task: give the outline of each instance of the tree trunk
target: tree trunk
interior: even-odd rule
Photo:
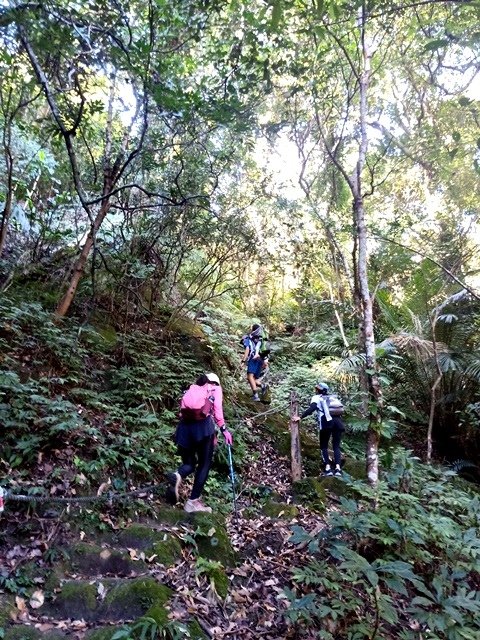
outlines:
[[[5,125],[3,136],[4,158],[7,171],[6,180],[6,196],[5,203],[0,223],[0,257],[2,256],[6,243],[7,233],[13,205],[13,159],[11,151],[11,119]]]
[[[9,221],[11,216],[12,208],[13,196],[11,188],[7,186],[7,191],[4,209],[3,208],[2,217],[0,223],[0,258],[4,250],[6,243],[7,233]]]
[[[364,200],[362,185],[362,174],[365,163],[368,146],[367,124],[368,108],[368,93],[371,71],[371,53],[366,34],[366,22],[367,10],[364,2],[360,14],[360,27],[362,67],[359,76],[360,114],[359,122],[360,128],[360,143],[356,170],[351,181],[353,196],[353,213],[357,244],[356,282],[361,310],[361,332],[366,361],[367,388],[369,401],[369,424],[367,436],[366,457],[366,465],[368,481],[373,487],[377,485],[379,476],[378,453],[381,429],[383,400],[380,382],[376,368],[376,362],[374,328],[372,301],[369,289],[367,268],[368,262],[367,230],[365,221]]]
[[[90,231],[82,248],[80,255],[76,261],[72,276],[67,290],[56,308],[55,313],[56,317],[65,317],[75,296],[78,285],[84,273],[86,264],[98,231],[110,208],[110,200],[108,196],[103,202],[98,213],[91,226]],[[108,181],[105,186],[104,193],[109,193],[111,190],[111,185]]]
[[[299,422],[295,419],[299,416],[298,405],[298,400],[295,392],[292,390],[291,395],[290,406],[291,410],[290,421],[291,443],[291,461],[292,481],[297,481],[301,480],[302,474],[301,448],[299,434]]]
[[[429,419],[427,433],[427,463],[430,464],[433,450],[433,443],[432,439],[433,427],[437,397],[437,389],[442,379],[443,375],[440,364],[438,355],[438,351],[435,332],[438,318],[438,312],[436,311],[433,318],[431,321],[432,341],[436,371],[437,371],[437,376],[431,389],[430,406]]]

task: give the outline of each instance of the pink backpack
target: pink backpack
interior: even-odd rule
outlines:
[[[192,422],[202,420],[213,413],[214,393],[214,387],[207,385],[200,386],[193,383],[185,393],[182,399],[182,405],[180,410],[182,418],[185,422]]]

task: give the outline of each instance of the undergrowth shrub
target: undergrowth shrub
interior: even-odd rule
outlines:
[[[202,366],[187,347],[173,336],[164,337],[160,331],[157,335],[133,331],[117,338],[114,344],[104,340],[99,332],[89,325],[80,325],[68,319],[56,324],[52,315],[37,304],[20,303],[4,298],[0,303],[0,420],[4,428],[2,461],[8,472],[14,470],[18,477],[27,475],[39,461],[68,465],[71,471],[63,478],[72,482],[77,474],[82,478],[82,492],[110,477],[116,487],[150,480],[172,465],[175,454],[175,447],[172,439],[181,394],[202,371]]]
[[[327,640],[339,637],[373,640],[377,638],[473,640],[480,635],[480,539],[477,534],[480,521],[480,502],[478,494],[457,489],[453,472],[432,469],[403,454],[397,453],[391,468],[385,475],[376,492],[361,482],[351,483],[362,497],[358,500],[341,498],[339,508],[330,514],[326,529],[313,539],[300,527],[294,527],[293,542],[307,542],[312,557],[307,566],[293,570],[294,589],[285,590],[284,596],[288,603],[286,616],[292,624],[306,619],[319,628],[318,637]]]

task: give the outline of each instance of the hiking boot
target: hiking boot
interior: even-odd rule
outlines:
[[[201,502],[200,498],[194,500],[190,499],[186,501],[184,508],[185,511],[189,513],[201,512],[212,513],[212,508],[205,505]]]
[[[179,500],[179,490],[182,480],[182,478],[178,472],[172,472],[167,475],[167,477],[169,484],[166,491],[166,500],[168,504],[172,505],[176,505]]]
[[[325,467],[324,474],[322,475],[327,476],[332,476],[334,475],[332,470],[330,466],[330,465],[327,464]]]
[[[339,477],[340,477],[344,474],[343,473],[340,467],[337,465],[334,471],[334,476]]]
[[[260,398],[258,393],[254,393],[253,396],[253,401],[260,401]]]

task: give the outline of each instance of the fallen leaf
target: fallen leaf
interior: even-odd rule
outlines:
[[[29,603],[30,605],[33,609],[37,609],[41,607],[44,603],[44,599],[45,599],[43,591],[39,590],[35,590],[31,596]]]
[[[101,484],[97,491],[97,496],[99,496],[107,490],[108,490],[111,484],[110,480],[108,480],[108,481]]]
[[[18,610],[21,611],[25,611],[26,609],[26,603],[25,599],[19,596],[16,596],[15,598],[15,602]]]

